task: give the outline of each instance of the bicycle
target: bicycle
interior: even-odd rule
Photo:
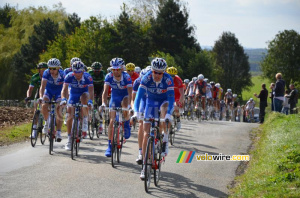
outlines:
[[[171,127],[169,133],[169,141],[171,145],[173,145],[175,140],[175,133],[177,129],[177,119],[173,111],[173,120],[171,124]]]
[[[189,103],[188,101],[187,110],[187,115],[186,115],[188,120],[194,120],[195,115],[194,106],[193,98],[191,96]]]
[[[55,129],[56,123],[55,104],[59,102],[54,101],[50,100],[52,101],[45,101],[43,102],[51,105],[50,110],[50,115],[49,113],[50,119],[49,123],[50,128],[49,126],[50,131],[48,131],[48,136],[50,144],[49,145],[49,154],[51,155],[53,151],[53,145],[55,140],[56,143],[56,138],[55,133],[56,133]]]
[[[82,125],[81,120],[82,122],[81,112],[81,108],[86,107],[88,107],[88,105],[84,105],[80,103],[75,103],[77,104],[70,104],[67,106],[71,106],[75,108],[75,113],[74,113],[72,126],[71,133],[72,140],[71,145],[71,159],[74,159],[74,149],[75,151],[75,155],[78,156],[80,143],[81,141],[82,129]]]
[[[161,119],[157,118],[151,118],[149,119],[145,119],[145,121],[150,121],[151,123],[150,133],[147,141],[147,145],[145,155],[144,165],[143,163],[145,176],[144,183],[145,190],[148,194],[149,190],[151,181],[152,170],[153,170],[154,178],[154,183],[157,187],[160,180],[161,170],[161,166],[164,161],[165,161],[165,157],[161,157],[162,151],[162,141],[163,137],[159,132],[159,124]],[[168,120],[166,123],[168,127]],[[159,113],[159,118],[160,116],[160,111]]]
[[[109,123],[110,122],[109,115],[109,108],[104,108],[106,109],[102,110],[101,115],[102,113],[102,120],[103,120],[102,122],[104,126],[104,131],[105,135],[107,135]],[[99,136],[97,132],[97,136],[99,139]],[[103,117],[103,113],[104,111],[104,115]]]
[[[40,105],[39,103],[36,107],[36,109],[33,117],[31,131],[31,143],[32,147],[35,147],[37,140],[38,136],[40,136],[40,140],[42,145],[44,145],[47,135],[42,133],[43,127],[43,120],[44,122],[43,115],[41,113],[40,109]],[[37,103],[37,101],[36,99],[31,101],[32,102],[35,104]],[[34,138],[33,136],[33,130],[37,131],[36,132],[34,135],[36,136]]]
[[[115,167],[115,162],[121,163],[120,162],[122,149],[123,145],[124,135],[124,116],[122,112],[124,109],[120,107],[113,107],[115,108],[111,108],[111,109],[116,111],[116,115],[113,127],[113,131],[111,145],[111,159],[112,167]]]
[[[95,133],[96,131],[96,135],[99,139],[100,135],[98,133],[99,123],[100,123],[99,119],[98,108],[97,103],[95,103],[92,109],[92,110],[89,111],[89,115],[88,128],[88,133],[91,140],[93,140]]]
[[[253,114],[254,112],[253,108],[252,108],[247,111],[246,112],[247,116],[246,114],[247,122],[250,123],[254,123],[254,118]]]

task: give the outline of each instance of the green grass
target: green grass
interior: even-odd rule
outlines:
[[[254,85],[249,89],[251,90],[246,90],[242,92],[243,101],[247,101],[251,98],[253,98],[255,100],[256,104],[259,104],[259,99],[255,98],[253,94],[255,93],[259,94],[261,90],[261,87],[262,83],[265,83],[268,91],[270,92],[269,85],[270,87],[271,82],[267,79],[265,79],[260,76],[253,76],[251,79]],[[270,102],[270,100],[267,101]]]
[[[300,197],[300,146],[299,142],[300,132],[300,115],[285,115],[277,113],[270,113],[265,123],[252,133],[255,133],[254,149],[250,151],[250,160],[249,165],[243,175],[236,177],[235,182],[236,182],[235,186],[231,191],[230,197],[296,197]]]
[[[31,128],[31,123],[25,123],[27,124],[22,124],[17,126],[9,127],[2,130],[0,130],[0,146],[7,145],[18,142],[24,141],[29,139]],[[67,128],[64,124],[62,127],[62,132],[66,132],[67,130]]]

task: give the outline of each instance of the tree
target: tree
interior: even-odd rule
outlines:
[[[11,22],[11,17],[12,17],[10,13],[10,12],[12,8],[12,7],[9,6],[9,4],[4,4],[6,5],[2,8],[1,6],[0,9],[0,24],[3,24],[5,28],[11,27],[10,20]]]
[[[215,54],[216,59],[216,63],[222,71],[218,73],[217,78],[221,84],[223,89],[232,88],[233,92],[239,95],[241,94],[243,89],[247,89],[248,87],[252,85],[251,78],[250,70],[250,66],[248,61],[248,57],[245,53],[243,48],[238,42],[238,40],[233,33],[229,32],[223,32],[219,39],[215,43],[213,50]]]
[[[68,20],[64,22],[66,23],[65,24],[66,34],[70,34],[69,35],[73,33],[74,33],[76,28],[80,27],[81,23],[80,22],[81,18],[79,17],[78,16],[76,13],[72,13],[74,14],[68,16]]]
[[[200,52],[200,47],[193,35],[194,33],[194,28],[188,24],[188,19],[189,15],[185,7],[182,11],[179,4],[173,0],[169,0],[164,3],[162,7],[159,8],[156,19],[151,20],[152,27],[150,33],[152,40],[152,47],[153,51],[158,51],[156,50],[162,51],[166,53],[170,53],[173,56],[182,52],[183,47],[191,48],[195,48]]]
[[[275,73],[281,72],[286,82],[286,86],[288,87],[290,83],[295,82],[300,82],[300,34],[293,30],[285,30],[277,34],[274,39],[269,42],[268,47],[268,53],[264,59],[261,64],[261,68],[264,76],[273,81],[275,80]]]

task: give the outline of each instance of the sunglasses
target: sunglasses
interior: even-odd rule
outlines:
[[[57,70],[57,68],[49,68],[49,70]]]
[[[81,71],[72,71],[77,74],[82,73],[84,72]]]
[[[121,69],[112,69],[112,71],[121,71]]]
[[[125,70],[128,72],[134,72],[134,70]]]
[[[161,72],[152,71],[154,72],[154,74],[158,75],[162,75],[164,72],[161,73]]]

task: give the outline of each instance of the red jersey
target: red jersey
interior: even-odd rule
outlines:
[[[132,82],[132,86],[134,82],[139,76],[139,74],[135,72],[134,72],[131,77]]]
[[[180,97],[180,95],[179,88],[183,88],[183,84],[184,85],[181,78],[177,75],[175,75],[174,80],[173,78],[174,84],[175,100],[175,101],[179,101]]]
[[[213,96],[211,96],[215,99],[217,99],[217,94],[219,90],[219,88],[215,87],[211,90],[213,91]]]

